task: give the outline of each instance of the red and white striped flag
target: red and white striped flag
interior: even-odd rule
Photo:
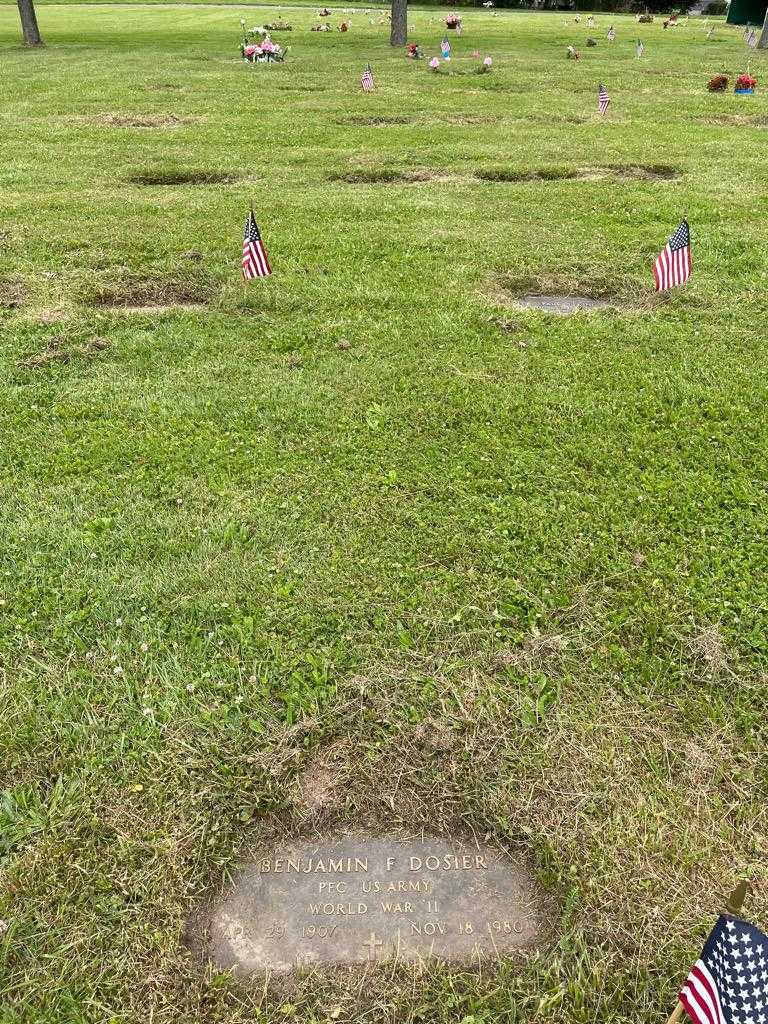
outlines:
[[[666,290],[672,287],[684,284],[690,276],[692,267],[690,231],[687,220],[683,220],[655,261],[654,268],[655,287],[657,291]]]
[[[768,936],[748,922],[723,914],[708,938],[700,957],[692,969],[679,997],[687,1015],[694,1024],[759,1024],[766,1018],[765,1010],[768,999]]]
[[[363,91],[369,92],[375,89],[374,80],[370,63],[368,63],[361,77],[361,84]]]
[[[268,259],[254,215],[253,209],[251,209],[245,225],[242,260],[242,272],[245,280],[269,276],[272,272]]]
[[[610,103],[610,97],[604,84],[600,83],[598,91],[598,101],[599,113],[604,116]]]

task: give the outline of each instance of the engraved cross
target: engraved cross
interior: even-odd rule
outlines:
[[[362,945],[368,947],[369,951],[369,959],[376,959],[376,947],[382,946],[383,942],[377,939],[375,932],[371,931],[369,940]]]

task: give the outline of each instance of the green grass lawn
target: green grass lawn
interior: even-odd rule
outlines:
[[[725,893],[742,874],[756,881],[748,912],[768,926],[766,788],[766,479],[766,95],[708,94],[709,75],[746,70],[747,53],[738,29],[642,26],[646,57],[634,59],[635,20],[599,16],[594,50],[564,16],[469,13],[447,75],[389,50],[388,28],[357,12],[350,34],[310,34],[315,11],[289,10],[291,57],[282,66],[249,68],[238,61],[239,13],[216,7],[40,7],[43,52],[22,49],[15,9],[0,9],[0,360],[0,920],[0,1022],[60,1024],[283,1021],[637,1023],[663,1020]],[[531,861],[552,902],[552,940],[536,958],[488,972],[386,970],[366,980],[308,978],[290,992],[241,985],[195,963],[179,942],[188,911],[221,889],[241,855],[276,833],[296,835],[350,823],[475,834]],[[654,296],[651,262],[685,213],[692,223],[695,271],[688,288]],[[526,289],[610,296],[617,308],[560,319],[514,306]],[[253,200],[275,274],[244,289],[238,274],[243,221]],[[412,35],[432,56],[442,34],[439,11],[412,12]],[[321,769],[330,779],[325,799],[311,816],[300,798],[302,773]],[[605,122],[595,112],[600,80],[614,99]],[[473,49],[494,57],[492,74],[474,75]],[[362,95],[358,76],[370,59],[378,91]],[[768,89],[764,53],[750,65]],[[565,61],[568,42],[582,48],[582,62]],[[113,305],[171,307],[132,313]],[[175,183],[192,171],[208,181]]]

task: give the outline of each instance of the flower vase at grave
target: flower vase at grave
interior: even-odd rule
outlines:
[[[755,86],[757,85],[757,80],[748,73],[739,75],[734,84],[734,92],[738,95],[749,95],[754,93]]]

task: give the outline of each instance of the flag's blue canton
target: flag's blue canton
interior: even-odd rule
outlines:
[[[690,1018],[699,1024],[768,1024],[768,937],[755,927],[741,920],[721,916],[706,943],[701,958],[694,967],[681,994],[681,999]]]
[[[687,221],[683,221],[674,233],[669,240],[669,244],[670,248],[673,252],[684,248],[690,245],[690,236],[689,227]]]
[[[246,241],[256,242],[261,241],[261,236],[258,227],[252,214],[250,214],[246,222],[245,233],[245,237]]]

